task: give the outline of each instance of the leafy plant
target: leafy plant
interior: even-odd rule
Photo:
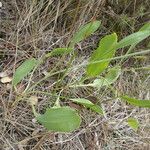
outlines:
[[[69,88],[90,87],[99,89],[104,86],[107,87],[116,82],[119,77],[121,73],[121,65],[115,65],[112,67],[108,67],[112,59],[114,60],[118,57],[114,57],[115,53],[118,49],[130,46],[129,50],[134,47],[140,42],[145,39],[150,35],[150,23],[145,24],[139,31],[130,35],[119,41],[118,41],[116,33],[111,34],[106,36],[101,39],[96,50],[93,53],[85,69],[85,75],[79,82],[67,87]],[[60,106],[59,102],[61,96],[57,94],[57,98],[55,104],[51,108],[47,108],[45,113],[41,114],[37,113],[35,109],[37,101],[37,97],[32,97],[36,102],[31,102],[33,112],[38,122],[42,124],[47,129],[52,131],[65,132],[70,132],[76,129],[80,126],[81,120],[80,116],[76,110],[67,106]],[[100,26],[101,22],[99,21],[92,21],[79,29],[79,31],[75,34],[70,42],[69,47],[63,48],[59,48],[53,49],[50,53],[46,54],[42,60],[37,60],[33,58],[28,59],[19,66],[14,74],[12,83],[15,88],[17,84],[23,80],[33,69],[36,69],[39,64],[44,62],[43,60],[47,59],[48,57],[52,57],[66,55],[73,51],[76,43],[80,42],[95,32]],[[90,100],[83,98],[67,98],[62,96],[64,100],[69,100],[75,103],[82,105],[87,108],[101,115],[105,113],[99,103],[94,104]],[[26,95],[30,94],[31,90],[39,84],[48,78],[60,73],[64,73],[63,77],[66,76],[68,71],[75,69],[69,66],[69,68],[61,70],[55,71],[55,69],[50,72],[36,83],[34,83],[31,87],[27,87],[25,91]],[[121,100],[122,99],[133,105],[143,107],[150,107],[150,100],[140,100],[126,96],[121,96]],[[132,119],[128,119],[128,123],[132,128],[136,130],[138,128],[138,124],[136,120]],[[91,83],[85,84],[82,82],[87,79],[95,80]],[[129,56],[133,56],[136,54],[142,54],[142,52],[137,53],[133,53]],[[125,58],[129,55],[125,54],[124,56],[120,56],[119,58]],[[64,79],[60,78],[55,83],[61,82],[59,81]],[[60,94],[63,89],[63,85],[62,87]],[[42,92],[46,94],[48,93]]]
[[[14,87],[15,86],[26,76],[26,75],[32,71],[37,64],[38,61],[34,58],[30,58],[32,59],[27,59],[26,61],[21,64],[21,66],[19,66],[14,74],[12,83]]]
[[[119,42],[117,46],[117,49],[126,47],[127,46],[136,45],[137,44],[148,37],[150,34],[150,30],[142,30],[144,31],[140,31],[132,34],[126,37]]]
[[[116,66],[114,67],[109,69],[108,73],[104,76],[105,77],[100,76],[92,82],[94,83],[84,84],[75,85],[75,87],[89,87],[87,86],[92,87],[99,88],[97,89],[104,87],[102,86],[106,86],[108,87],[116,81],[119,77],[121,73],[121,68],[120,66]]]
[[[113,34],[105,36],[105,37],[100,40],[98,47],[93,53],[91,57],[90,62],[92,62],[100,60],[112,58],[116,50],[117,41],[117,37],[116,33],[113,33]],[[89,64],[87,67],[87,75],[91,77],[95,77],[99,75],[108,67],[110,61],[105,61],[107,62],[102,62],[94,64]]]
[[[102,108],[98,105],[94,104],[90,101],[86,99],[82,98],[77,98],[73,99],[69,99],[72,101],[76,103],[81,104],[87,108],[89,108],[95,112],[97,112],[99,114],[103,114],[103,112]]]
[[[93,33],[100,27],[101,23],[100,21],[93,21],[80,28],[78,32],[76,33],[75,34],[72,39],[70,43],[70,46],[68,47],[74,47],[75,44],[83,40],[89,36]]]
[[[36,114],[36,119],[42,124],[49,130],[63,132],[70,132],[76,129],[80,126],[81,119],[77,112],[73,109],[69,107],[59,107],[61,108],[55,107],[57,108],[53,107],[55,108],[47,108],[46,112],[45,113],[41,115],[42,114]]]
[[[150,30],[150,22],[149,22],[145,24],[140,28],[140,30],[138,31]]]
[[[137,131],[139,127],[139,123],[137,119],[133,118],[128,118],[127,122],[130,127],[135,131]]]
[[[118,66],[116,67],[111,68],[107,74],[106,73],[105,77],[100,77],[100,79],[95,79],[93,83],[91,84],[90,85],[94,87],[100,88],[104,86],[108,86],[114,83],[119,77],[121,73],[121,68]]]
[[[131,98],[127,96],[122,96],[121,98],[126,101],[130,104],[136,106],[142,107],[146,107],[150,108],[150,100],[140,100],[135,98]]]
[[[57,49],[53,49],[50,53],[46,54],[46,58],[47,57],[60,56],[66,54],[68,54],[74,49],[70,48],[55,48]]]

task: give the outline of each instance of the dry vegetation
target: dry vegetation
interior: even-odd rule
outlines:
[[[11,88],[11,83],[5,84],[0,83],[0,149],[3,150],[82,150],[145,150],[150,150],[150,110],[147,109],[130,106],[115,98],[115,93],[108,88],[93,92],[90,88],[70,89],[67,86],[69,83],[77,81],[82,78],[83,70],[71,72],[63,81],[55,85],[54,80],[55,82],[59,76],[54,76],[34,87],[34,93],[30,93],[25,99],[21,93],[28,84],[32,84],[39,81],[46,71],[57,70],[63,69],[71,58],[69,56],[60,58],[56,57],[48,59],[35,73],[31,80],[27,77],[18,87],[17,93]],[[3,5],[0,9],[0,72],[6,72],[11,78],[14,71],[21,62],[26,59],[31,57],[40,58],[46,53],[57,47],[66,47],[71,37],[80,26],[94,19],[102,20],[102,27],[92,36],[76,46],[76,51],[78,51],[78,55],[71,65],[77,65],[87,61],[89,55],[96,46],[100,38],[105,35],[114,32],[118,34],[120,38],[135,31],[146,22],[150,19],[150,0],[134,0],[43,0],[1,0]],[[34,118],[30,106],[26,103],[27,99],[30,95],[37,95],[39,100],[37,108],[38,112],[45,112],[45,106],[50,106],[56,100],[55,94],[59,94],[59,91],[65,83],[66,87],[62,93],[66,98],[71,95],[88,98],[95,101],[101,101],[106,113],[103,117],[82,108],[82,107],[66,101],[62,103],[68,105],[75,107],[81,111],[81,116],[83,120],[81,127],[72,133],[65,134],[49,132],[42,127]],[[127,59],[122,65],[123,71],[118,81],[113,85],[113,89],[117,89],[122,93],[142,99],[150,99],[150,76],[148,67],[150,55],[148,54],[142,57]],[[140,123],[140,127],[137,132],[133,131],[126,123],[126,119],[131,116],[137,118]],[[140,45],[135,51],[139,48],[144,49],[148,48],[148,40]],[[18,96],[22,97],[21,101],[12,106],[12,104]],[[123,51],[117,53],[126,53]]]

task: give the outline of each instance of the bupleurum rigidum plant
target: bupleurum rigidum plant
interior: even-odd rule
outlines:
[[[124,61],[128,57],[148,53],[150,52],[150,50],[146,50],[139,52],[131,53],[132,49],[140,42],[150,36],[150,22],[142,26],[140,30],[126,37],[119,41],[116,32],[105,36],[99,41],[98,46],[93,52],[88,62],[89,63],[79,65],[77,69],[80,69],[80,67],[85,67],[85,74],[80,82],[74,83],[68,86],[70,88],[93,87],[99,89],[105,86],[109,86],[117,80],[121,73],[121,62],[112,67],[109,67],[110,62],[113,60],[120,60],[120,62]],[[49,130],[53,131],[62,132],[70,132],[76,129],[80,126],[81,122],[81,118],[78,111],[68,106],[60,106],[60,100],[59,95],[55,103],[51,108],[47,108],[45,114],[39,114],[36,110],[36,102],[37,104],[36,98],[30,98],[29,100],[34,114],[39,123]],[[79,30],[73,37],[70,41],[68,47],[62,48],[57,48],[46,54],[39,60],[35,58],[31,58],[24,61],[16,70],[14,74],[12,83],[15,90],[17,90],[17,84],[21,82],[25,76],[26,77],[32,70],[32,73],[48,58],[57,56],[62,57],[72,53],[72,56],[75,57],[74,53],[75,49],[75,45],[91,35],[93,33],[100,27],[101,23],[100,21],[92,21],[79,29]],[[79,98],[74,98],[70,97],[68,100],[81,105],[101,115],[103,115],[104,112],[101,106],[93,103],[89,100],[83,97]],[[42,78],[37,82],[30,86],[28,84],[23,93],[27,93],[32,90],[40,83],[45,80],[51,77],[60,73],[68,72],[74,69],[74,66],[69,65],[68,68],[54,72],[49,72]],[[118,97],[125,101],[126,101],[130,104],[141,107],[150,107],[150,100],[139,100],[134,98],[130,98],[130,97],[126,95],[121,95],[118,91]],[[138,126],[138,121],[135,119],[129,117],[128,123],[132,128],[136,130]],[[126,47],[130,47],[129,48],[125,55],[115,57],[115,52],[121,49]],[[83,84],[86,79],[91,79],[92,82],[87,84]],[[105,76],[101,76],[103,72]],[[14,103],[18,102],[18,99]]]

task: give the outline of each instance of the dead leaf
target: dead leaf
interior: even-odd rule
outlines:
[[[36,96],[31,96],[29,99],[30,104],[32,105],[36,105],[38,102],[38,97]]]
[[[72,102],[71,103],[70,101],[69,106],[78,110],[82,110],[83,106],[82,106],[78,104],[76,104]]]
[[[48,74],[49,73],[45,70],[42,72],[44,76],[47,76]]]
[[[23,93],[25,89],[25,85],[21,83],[20,83],[16,86],[17,90],[17,93]]]

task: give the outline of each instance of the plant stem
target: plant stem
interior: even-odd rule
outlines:
[[[137,55],[146,54],[150,52],[150,49],[142,51],[129,54],[123,55],[124,56],[119,56],[109,59],[105,59],[98,61],[90,62],[83,64],[79,65],[76,67],[77,66],[73,67],[72,67],[65,69],[52,73],[51,72],[49,73],[43,78],[37,82],[32,86],[28,89],[28,91],[33,89],[35,87],[40,83],[50,77],[55,75],[66,71],[67,69],[68,72],[74,69],[79,69],[79,68],[90,64],[94,64],[102,62],[110,61],[111,60],[115,60],[123,58],[125,58]]]
[[[35,107],[34,105],[31,105],[34,116],[37,117],[40,115],[36,112]]]

